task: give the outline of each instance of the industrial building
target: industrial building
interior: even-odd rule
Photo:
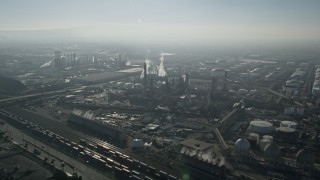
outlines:
[[[134,76],[141,74],[142,70],[142,68],[133,68],[131,69],[123,70],[112,72],[107,72],[92,74],[84,76],[77,77],[70,79],[70,82],[76,84],[90,85],[100,83],[106,83],[112,81],[129,77]]]

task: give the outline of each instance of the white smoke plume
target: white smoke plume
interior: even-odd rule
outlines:
[[[147,70],[146,74],[148,74],[150,66],[150,59],[149,61],[147,57],[145,61],[146,67],[146,72]],[[140,76],[141,79],[144,78],[144,70],[145,72],[144,68]]]
[[[40,66],[40,68],[44,68],[50,66],[51,65],[51,61],[50,61],[48,62],[47,62],[44,64]]]
[[[186,75],[185,74],[181,76],[184,82],[186,82]]]
[[[157,74],[157,70],[154,66],[152,62],[151,62],[147,57],[145,61],[146,67],[146,72],[147,70],[146,74]],[[144,78],[144,70],[143,70],[140,76],[140,78]]]
[[[160,64],[158,68],[158,75],[159,77],[163,77],[167,76],[167,72],[166,72],[163,64],[164,60],[164,54],[161,54],[160,58],[159,61],[160,59]]]
[[[151,64],[150,66],[151,62],[147,57],[145,61],[146,65],[146,70],[147,70],[146,74],[149,74],[150,70],[150,68]]]

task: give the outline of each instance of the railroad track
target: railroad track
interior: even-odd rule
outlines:
[[[161,164],[157,164],[144,158],[144,157],[138,155],[131,152],[118,147],[97,138],[84,133],[75,129],[69,127],[64,123],[56,121],[53,121],[43,116],[38,115],[28,111],[25,111],[25,113],[30,113],[35,116],[32,118],[23,118],[42,127],[44,127],[49,130],[55,133],[67,138],[72,141],[78,143],[80,139],[83,139],[90,143],[97,144],[101,144],[106,146],[111,149],[111,150],[116,151],[131,157],[132,158],[145,163],[154,167],[160,170],[162,170],[170,174],[177,176],[178,174],[177,172],[172,169],[171,169],[166,166]],[[21,112],[17,114],[22,117],[24,112]],[[41,118],[41,119],[36,118],[36,116],[42,117]]]
[[[111,150],[116,151],[120,153],[128,156],[132,159],[134,159],[144,163],[150,166],[152,166],[169,174],[170,174],[180,178],[181,174],[179,174],[180,170],[185,169],[190,169],[188,170],[194,172],[197,174],[203,174],[205,178],[206,177],[212,177],[217,178],[217,177],[213,175],[195,168],[185,165],[177,161],[170,159],[170,161],[174,162],[178,168],[175,170],[163,164],[159,164],[153,161],[144,158],[144,157],[134,154],[131,152],[113,145],[108,143],[107,142],[95,137],[89,135],[82,132],[66,126],[66,124],[61,122],[62,121],[51,121],[46,118],[47,117],[41,116],[39,117],[47,119],[43,121],[30,118],[31,119],[23,118],[40,126],[45,127],[49,130],[61,136],[68,138],[73,141],[77,142],[81,139],[85,140],[89,143],[95,144],[99,144],[103,145],[107,147]],[[94,152],[95,154],[99,154],[101,156],[106,157],[98,152]],[[36,116],[38,115],[28,111],[26,112],[31,113]],[[21,117],[24,115],[20,115]]]

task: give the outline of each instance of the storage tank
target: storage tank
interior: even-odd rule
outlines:
[[[291,121],[281,121],[280,123],[280,127],[289,127],[287,128],[297,129],[297,127],[298,123]]]
[[[286,81],[286,86],[294,87],[298,87],[299,86],[299,82],[295,79],[291,79],[291,80]]]
[[[256,133],[250,133],[248,138],[254,140],[256,145],[259,144],[259,139],[260,135]]]
[[[117,87],[119,88],[123,88],[125,83],[123,82],[117,82]]]
[[[263,139],[267,139],[268,140],[272,143],[273,143],[273,136],[268,135],[264,135],[263,138]]]
[[[298,151],[296,155],[296,161],[297,165],[302,166],[312,166],[315,160],[315,157],[311,150],[305,149],[301,149],[303,150]]]
[[[295,65],[295,62],[287,62],[287,65],[291,66]]]
[[[257,90],[255,89],[251,90],[249,92],[250,95],[255,95],[257,92]]]
[[[218,79],[225,78],[226,74],[226,73],[225,69],[219,68],[215,68],[217,69],[212,69],[211,76]]]
[[[248,90],[244,89],[240,89],[238,90],[239,94],[244,95],[248,93]]]
[[[124,85],[126,89],[132,89],[133,88],[133,84],[131,83],[125,83],[125,85]]]
[[[252,132],[254,132],[260,134],[267,134],[271,133],[274,129],[272,124],[270,122],[259,120],[253,120],[255,121],[251,121],[249,126],[249,130]]]
[[[108,82],[113,86],[111,87],[116,87],[117,83],[116,81],[112,81]]]
[[[261,139],[259,145],[260,143],[260,150],[263,151],[264,151],[265,147],[272,142],[269,141],[271,140],[265,139]]]
[[[270,159],[274,159],[280,156],[281,151],[279,146],[278,145],[274,143],[271,143],[269,144],[265,147],[264,152],[265,157]]]
[[[250,145],[249,141],[245,138],[242,138],[238,139],[235,143],[235,149],[236,153],[243,155],[248,154],[249,154],[250,150]]]
[[[299,134],[297,133],[295,129],[288,127],[278,127],[280,128],[276,128],[276,134],[277,138],[285,139],[290,140],[292,140],[297,139]]]
[[[135,89],[143,89],[143,85],[139,83],[135,83],[134,86]]]

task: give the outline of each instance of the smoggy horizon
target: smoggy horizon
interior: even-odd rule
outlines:
[[[232,45],[259,45],[274,44],[285,45],[302,44],[311,45],[320,43],[320,14],[318,10],[320,6],[320,1],[291,1],[287,0],[281,1],[255,1],[251,0],[239,1],[152,1],[85,1],[47,1],[31,0],[26,3],[14,0],[2,2],[0,9],[0,38],[2,43],[19,42],[60,42],[65,43],[77,41],[86,42],[112,42],[146,44],[201,45],[227,46]]]

